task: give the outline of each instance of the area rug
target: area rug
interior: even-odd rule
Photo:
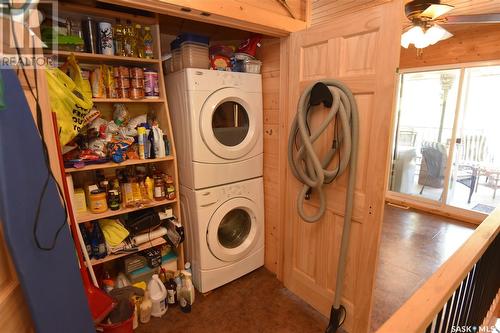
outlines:
[[[483,204],[477,204],[471,209],[473,210],[481,212],[486,214],[490,214],[495,208],[495,207]]]

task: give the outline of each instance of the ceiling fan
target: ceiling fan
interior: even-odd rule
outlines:
[[[500,23],[500,14],[485,14],[469,15],[443,16],[454,9],[454,5],[442,4],[440,0],[413,0],[405,4],[405,15],[411,23],[409,27],[405,28],[405,32],[402,34],[401,43],[401,47],[408,48],[411,43],[418,49],[422,49],[428,46],[449,38],[454,36],[440,25],[457,24],[494,23]]]

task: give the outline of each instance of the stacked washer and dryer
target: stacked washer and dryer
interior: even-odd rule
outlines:
[[[200,292],[206,292],[234,280],[264,264],[263,148],[263,118],[261,75],[256,74],[227,72],[189,68],[169,74],[166,78],[169,107],[173,125],[180,179],[181,210],[186,230],[186,257],[192,264],[194,284]]]

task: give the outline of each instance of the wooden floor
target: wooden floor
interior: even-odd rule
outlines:
[[[296,332],[305,333],[324,332],[327,323],[327,319],[289,291],[269,272],[265,268],[261,268],[204,296],[198,294],[191,313],[183,314],[178,307],[169,308],[166,315],[160,319],[153,319],[147,324],[142,324],[133,332],[140,333],[183,332],[233,332],[237,333],[254,332]],[[472,227],[455,221],[410,210],[406,210],[387,206],[383,227],[378,271],[377,273],[371,329],[376,330],[463,242],[473,231]]]
[[[382,325],[437,269],[447,259],[457,250],[474,230],[472,225],[461,223],[454,220],[412,210],[406,210],[388,205],[386,205],[381,240],[372,311],[371,330],[374,331]]]

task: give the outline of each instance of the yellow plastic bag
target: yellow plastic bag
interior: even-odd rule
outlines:
[[[74,82],[76,86],[83,94],[87,98],[92,99],[92,92],[90,82],[88,78],[86,79],[83,78],[82,71],[76,60],[74,54],[71,54],[67,59],[65,66],[69,71],[69,76]]]
[[[93,105],[92,99],[88,95],[83,93],[77,86],[74,81],[58,68],[47,68],[46,73],[48,85],[50,103],[52,111],[56,113],[58,126],[60,133],[60,142],[63,147],[77,135],[85,124],[85,117]]]

